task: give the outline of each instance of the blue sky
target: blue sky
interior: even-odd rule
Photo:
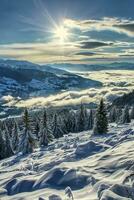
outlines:
[[[134,57],[134,0],[0,0],[0,58],[7,58],[28,60],[39,63],[69,62],[80,63],[87,63],[107,61],[133,61]]]

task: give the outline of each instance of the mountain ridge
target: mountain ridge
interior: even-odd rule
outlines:
[[[41,95],[54,93],[56,92],[60,92],[61,90],[80,89],[84,89],[92,87],[98,87],[103,86],[101,82],[90,79],[84,78],[80,76],[73,73],[69,73],[63,70],[57,69],[47,66],[46,68],[39,65],[33,64],[26,61],[21,62],[21,61],[10,60],[2,61],[0,59],[0,84],[1,88],[0,91],[0,95],[6,95],[8,94],[22,97],[31,95],[31,93],[35,95],[39,95],[39,90]]]

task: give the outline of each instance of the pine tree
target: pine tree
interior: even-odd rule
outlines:
[[[5,153],[6,157],[9,157],[13,155],[14,153],[12,148],[11,139],[10,134],[9,136],[9,131],[5,122],[4,123],[4,128],[5,142]]]
[[[133,106],[130,113],[130,118],[133,119],[134,119],[134,106]]]
[[[94,124],[93,133],[96,134],[104,134],[108,132],[108,123],[107,114],[104,103],[103,99],[101,99],[100,103],[96,112],[96,115]]]
[[[86,125],[87,121],[87,111],[84,105],[81,103],[79,112],[78,117],[78,131],[80,132],[86,130],[87,124]]]
[[[70,187],[69,186],[65,188],[65,195],[66,195],[68,200],[74,200],[73,193]]]
[[[61,125],[62,131],[64,128],[65,134],[68,134],[70,131],[71,129],[70,125],[71,127],[69,116],[69,114],[67,114],[62,116],[62,122],[61,120],[62,126]]]
[[[71,110],[70,112],[64,113],[64,115],[62,117],[61,124],[62,122],[63,126],[62,128],[64,132],[64,134],[70,133],[71,132],[72,133],[76,131],[76,118],[75,113]]]
[[[55,113],[54,115],[52,127],[52,131],[55,138],[59,138],[63,136],[64,135],[64,131],[62,130],[61,125],[59,122],[59,120],[57,114]]]
[[[70,133],[76,132],[76,116],[74,112],[75,111],[70,111],[68,117],[68,132],[72,132]]]
[[[12,129],[14,124],[14,120],[11,118],[8,119],[8,117],[5,121],[4,119],[3,128],[4,130],[5,128],[5,124],[8,129],[8,133],[11,138],[12,136]]]
[[[18,125],[16,121],[14,121],[14,125],[12,131],[12,146],[14,151],[17,151],[18,150],[19,142],[19,135],[20,131]]]
[[[39,123],[40,119],[36,118],[35,120],[34,129],[33,133],[35,134],[38,140],[39,140],[40,136],[39,134],[40,130],[40,121]]]
[[[43,114],[40,126],[40,145],[43,146],[47,146],[49,142],[51,142],[53,139],[53,137],[51,129],[50,129],[48,120],[47,115],[46,108],[43,113]]]
[[[117,121],[117,111],[116,106],[113,106],[110,112],[110,122],[112,123]]]
[[[58,117],[58,122],[60,126],[61,130],[62,128],[63,134],[63,135],[67,135],[69,132],[68,131],[66,122],[68,122],[63,118],[66,116],[60,115],[59,119]]]
[[[2,125],[0,121],[0,160],[6,157],[6,156],[5,152],[6,154],[5,149],[6,151],[5,146],[5,142],[3,133],[2,126]]]
[[[72,112],[72,117],[71,117],[73,122],[72,127],[72,132],[75,132],[73,133],[77,132],[77,121],[76,112]]]
[[[88,120],[88,128],[87,126],[88,130],[89,130],[93,129],[94,121],[93,110],[91,108]]]
[[[19,152],[22,152],[23,154],[24,155],[30,153],[32,153],[35,145],[35,141],[36,139],[32,133],[30,127],[30,119],[29,114],[27,109],[25,109],[23,118],[24,126],[22,133],[20,142],[19,147]]]
[[[23,120],[25,129],[28,129],[26,130],[30,129],[30,119],[29,114],[27,109],[24,110]]]
[[[118,115],[117,113],[117,121],[116,119],[117,123],[122,123],[122,108],[118,108],[117,111]]]
[[[130,123],[131,122],[129,112],[129,110],[128,106],[125,106],[125,107],[122,114],[122,121],[123,125],[125,123]]]
[[[5,152],[5,142],[3,137],[3,133],[0,129],[0,160],[6,157]]]

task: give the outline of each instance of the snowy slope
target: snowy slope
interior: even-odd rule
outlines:
[[[130,124],[122,125],[110,124],[109,130],[109,134],[99,137],[92,136],[90,131],[74,134],[70,134],[53,142],[46,149],[36,149],[34,153],[24,157],[20,155],[16,156],[0,161],[0,199],[4,200],[7,199],[13,200],[14,199],[36,200],[40,197],[47,200],[50,195],[54,194],[60,196],[62,200],[66,200],[65,189],[68,185],[71,189],[75,200],[127,200],[134,199],[134,190],[133,186],[134,180],[134,127],[134,121]],[[51,200],[54,198],[49,198]]]
[[[102,82],[96,81],[82,77],[78,75],[69,73],[65,71],[46,66],[42,66],[25,61],[5,60],[0,60],[0,96],[5,95],[9,95],[9,94],[15,97],[18,96],[22,98],[28,97],[31,96],[36,96],[47,95],[57,93],[62,91],[63,90],[80,89],[84,89],[94,87],[98,87],[102,86]]]

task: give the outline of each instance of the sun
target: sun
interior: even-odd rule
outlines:
[[[58,39],[59,39],[59,40],[63,45],[65,42],[65,40],[66,42],[69,37],[69,34],[67,28],[63,25],[61,26],[57,26],[55,30],[54,29],[55,38]]]

